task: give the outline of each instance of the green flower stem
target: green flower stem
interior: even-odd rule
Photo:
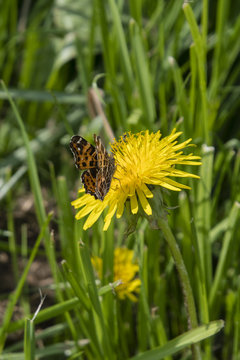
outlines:
[[[184,296],[184,301],[185,305],[188,315],[189,328],[192,329],[198,326],[195,304],[189,278],[182,256],[177,243],[173,234],[169,226],[167,221],[162,218],[158,218],[158,225],[159,229],[161,229],[168,244],[176,266],[179,276]],[[192,347],[193,355],[193,359],[201,359],[199,344],[193,344]]]

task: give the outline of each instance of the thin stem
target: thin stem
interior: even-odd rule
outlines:
[[[177,243],[173,234],[169,226],[167,221],[159,217],[158,222],[159,229],[161,229],[168,244],[176,266],[179,276],[181,284],[183,290],[184,300],[185,305],[188,315],[188,325],[190,329],[195,328],[198,326],[195,303],[194,300],[191,286],[189,278],[182,256]],[[192,347],[193,355],[193,359],[201,359],[199,344],[193,344]]]

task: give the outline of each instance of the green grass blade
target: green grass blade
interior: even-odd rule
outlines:
[[[37,253],[38,249],[47,227],[51,219],[52,215],[53,214],[49,214],[46,220],[41,229],[41,231],[37,239],[30,256],[26,266],[24,269],[23,273],[17,285],[16,289],[9,300],[9,302],[6,310],[4,316],[1,328],[0,329],[0,352],[1,352],[3,348],[6,335],[10,322],[13,313],[14,307],[19,298],[31,265]]]
[[[197,91],[197,85],[196,87],[197,81],[197,59],[196,55],[195,44],[192,44],[190,48],[190,59],[191,79],[190,88],[190,92],[189,117],[188,121],[189,125],[189,130],[193,135],[194,127],[194,118],[196,114]]]
[[[0,360],[25,360],[25,354],[23,353],[11,353],[13,354],[8,353],[7,354],[3,354],[0,356]]]
[[[133,51],[133,55],[135,66],[135,70],[138,82],[138,89],[140,97],[140,103],[144,113],[144,121],[146,126],[150,127],[154,120],[156,116],[155,111],[154,99],[152,85],[152,80],[150,76],[149,65],[146,55],[146,50],[145,50],[140,30],[137,24],[133,19],[130,23],[131,44]]]
[[[57,303],[58,304],[49,307],[40,311],[34,321],[35,323],[36,324],[52,319],[65,313],[69,311],[74,309],[79,303],[79,299],[76,297],[72,298],[72,299]],[[24,319],[20,319],[20,320],[14,322],[9,325],[8,332],[13,332],[24,327]]]
[[[129,3],[130,7],[130,11],[131,15],[138,24],[140,27],[142,23],[142,5],[143,1],[141,0],[137,1],[133,0],[130,0]]]
[[[173,78],[175,86],[175,91],[177,100],[177,104],[179,108],[179,115],[183,117],[184,118],[183,123],[183,125],[186,137],[190,137],[189,120],[189,107],[187,99],[187,95],[185,89],[185,85],[182,78],[181,73],[181,71],[177,64],[175,59],[173,57],[169,57],[168,61],[171,68],[173,74]]]
[[[202,37],[203,43],[205,47],[205,53],[206,51],[207,42],[208,24],[208,13],[209,1],[207,0],[203,0],[202,4],[202,15],[201,19],[202,31]]]
[[[30,143],[28,137],[28,136],[25,130],[23,120],[22,120],[15,104],[12,99],[10,94],[7,89],[3,81],[1,81],[2,86],[7,95],[9,101],[13,110],[15,116],[22,135],[25,147],[26,147],[27,155],[28,168],[30,181],[34,196],[36,211],[39,223],[41,224],[45,221],[46,217],[45,209],[44,209],[42,196],[40,184],[37,172],[37,168],[35,160],[32,152],[30,147]]]
[[[198,69],[199,83],[201,94],[202,119],[202,136],[207,145],[209,145],[210,139],[209,135],[208,122],[208,115],[207,111],[208,107],[207,100],[206,77],[205,68],[205,53],[203,40],[200,33],[195,17],[190,4],[186,3],[183,6],[183,10],[189,25],[191,32],[196,48],[196,54],[198,61]]]
[[[80,93],[68,94],[64,92],[62,92],[54,91],[54,98],[51,93],[52,92],[46,91],[39,91],[32,89],[31,90],[9,89],[8,91],[12,99],[31,101],[43,103],[41,102],[44,102],[54,103],[56,98],[59,104],[72,104],[85,105],[86,101],[86,100],[85,96]],[[4,91],[0,91],[0,99],[9,99],[9,95]]]
[[[24,350],[25,360],[34,360],[35,358],[35,342],[34,323],[32,320],[28,319],[25,320],[24,340]]]
[[[6,195],[13,187],[22,177],[25,173],[27,169],[27,167],[23,165],[12,175],[10,179],[6,180],[8,181],[4,183],[3,186],[0,187],[0,200],[2,200]]]
[[[228,254],[230,247],[231,242],[234,241],[234,234],[237,221],[239,217],[240,209],[240,205],[237,201],[233,205],[228,218],[228,227],[223,239],[223,243],[216,270],[216,271],[211,289],[209,299],[211,311],[213,313],[216,300],[217,300],[218,292],[220,289],[221,281],[224,277],[225,266],[228,258]]]
[[[228,10],[227,12],[228,3],[223,0],[219,0],[217,6],[218,4],[217,9],[216,30],[216,37],[217,39],[213,57],[212,66],[212,70],[213,68],[210,87],[210,94],[213,98],[217,95],[219,83],[219,78],[221,67],[221,63],[222,59],[221,55],[221,51],[223,51],[223,40],[225,36],[224,33],[224,27]]]
[[[17,252],[16,245],[17,247],[16,240],[16,236],[15,232],[14,223],[13,211],[15,203],[13,199],[13,195],[11,191],[9,191],[7,195],[7,200],[6,198],[7,206],[7,218],[8,230],[10,234],[9,239],[9,251],[11,255],[12,271],[13,271],[14,281],[14,287],[15,287],[19,277],[18,263]],[[7,179],[10,181],[11,172],[9,171],[7,175]]]
[[[113,22],[116,28],[116,32],[117,40],[118,43],[120,48],[119,55],[120,57],[123,70],[124,80],[124,84],[127,98],[132,96],[132,92],[134,87],[134,81],[132,69],[128,51],[125,37],[123,29],[119,12],[115,0],[109,0],[110,7],[112,12]]]
[[[74,245],[73,230],[72,232],[74,222],[70,200],[69,196],[68,189],[65,177],[59,177],[57,180],[57,195],[56,197],[58,206],[59,216],[59,223],[60,239],[62,252],[65,259],[69,262],[74,260]],[[73,268],[76,268],[77,264],[73,264]]]
[[[79,299],[82,305],[88,310],[90,309],[90,306],[89,299],[86,295],[86,291],[83,287],[81,283],[82,282],[79,282],[72,270],[69,266],[65,260],[63,261],[62,262],[62,266],[64,274],[64,276],[66,279],[70,284],[74,292]]]
[[[205,339],[216,334],[223,328],[224,324],[223,320],[219,320],[208,323],[210,324],[201,326],[195,329],[189,331],[168,342],[168,343],[160,348],[157,348],[143,353],[138,355],[131,358],[131,360],[158,360],[162,359],[167,356],[175,354],[181,350],[189,346]]]
[[[95,321],[96,327],[96,331],[98,338],[99,344],[101,344],[102,350],[106,359],[111,359],[111,356],[113,356],[112,350],[110,344],[110,339],[105,323],[101,306],[99,299],[98,292],[96,287],[94,274],[89,252],[86,244],[85,246],[81,248],[81,257],[83,265],[83,269],[87,283],[87,287],[90,301],[91,301],[93,314]]]
[[[201,262],[202,264],[202,268],[206,283],[207,290],[209,290],[211,286],[212,280],[212,262],[211,264],[212,255],[211,244],[209,238],[209,234],[211,226],[211,198],[212,184],[213,164],[214,148],[203,145],[202,149],[203,153],[202,161],[202,165],[200,169],[200,180],[198,184],[198,194],[197,201],[198,205],[197,210],[197,236],[199,244]]]
[[[238,280],[237,298],[236,301],[236,311],[234,315],[234,330],[233,349],[233,359],[237,359],[239,354],[240,344],[240,304],[240,284]]]
[[[36,153],[38,156],[45,155],[46,151],[50,152],[54,150],[55,145],[59,138],[63,136],[66,132],[66,128],[65,128],[64,124],[60,123],[57,127],[53,127],[51,130],[47,128],[40,129],[38,135],[34,139],[29,142],[29,145],[34,156]],[[0,169],[2,173],[6,168],[10,167],[18,166],[23,163],[25,165],[28,158],[28,154],[25,146],[23,146],[18,148],[12,153],[7,156],[2,160],[0,164]],[[79,121],[79,117],[83,116],[83,112],[78,112],[70,121],[71,125],[75,127]]]

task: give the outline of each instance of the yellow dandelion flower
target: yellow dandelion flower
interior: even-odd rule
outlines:
[[[126,248],[116,248],[114,251],[114,282],[119,280],[122,282],[115,289],[117,294],[120,299],[125,299],[127,296],[131,301],[136,302],[137,300],[136,294],[140,293],[140,288],[141,282],[139,278],[136,278],[136,275],[139,271],[139,265],[133,262],[134,252]],[[97,273],[99,278],[102,279],[102,259],[98,257],[94,257],[92,260],[93,265]]]
[[[108,210],[104,220],[104,225],[103,230],[107,230],[114,215],[121,219],[126,201],[130,199],[130,207],[132,214],[137,214],[139,210],[139,202],[146,215],[152,215],[152,209],[147,198],[152,198],[153,194],[148,186],[160,186],[173,191],[181,191],[181,189],[190,189],[190,187],[182,184],[170,178],[173,177],[183,177],[199,178],[198,176],[181,170],[176,169],[175,165],[201,165],[199,161],[200,157],[192,154],[183,155],[182,149],[193,145],[189,139],[179,144],[176,139],[182,134],[178,132],[174,128],[172,132],[169,136],[162,138],[160,131],[153,133],[146,131],[135,134],[128,133],[110,146],[115,159],[116,170],[113,177],[109,191],[102,201],[95,198],[89,194],[84,194],[71,203],[77,209],[82,208],[76,215],[76,220],[88,215],[88,217],[83,228],[85,230],[92,226],[97,220],[106,207]],[[84,192],[84,189],[80,189],[80,193]]]

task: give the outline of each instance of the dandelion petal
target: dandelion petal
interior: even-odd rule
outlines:
[[[138,211],[138,203],[135,193],[134,195],[130,197],[131,210],[132,214],[136,214]]]
[[[151,207],[146,198],[143,192],[141,191],[143,190],[137,189],[137,193],[143,209],[147,215],[152,215],[152,211]]]

